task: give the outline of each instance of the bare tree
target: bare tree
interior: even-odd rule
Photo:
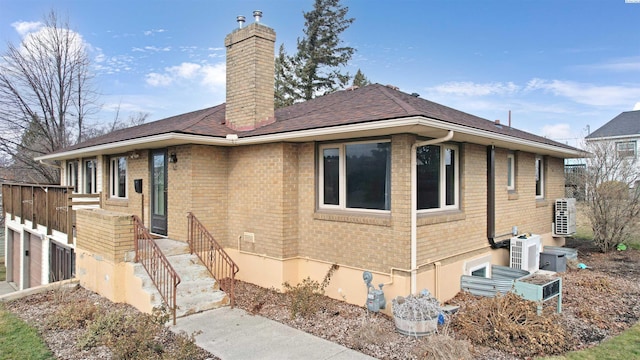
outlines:
[[[614,249],[617,245],[625,242],[637,226],[637,217],[640,213],[640,190],[638,182],[640,178],[637,156],[635,153],[618,153],[614,141],[590,141],[586,147],[590,154],[585,174],[586,201],[588,205],[588,216],[593,229],[595,244],[604,252]]]
[[[59,21],[55,13],[51,12],[44,19],[40,30],[27,34],[18,46],[9,43],[6,51],[0,58],[0,132],[0,150],[11,158],[16,169],[27,174],[22,180],[55,183],[59,182],[59,171],[34,161],[33,157],[56,151],[82,140],[87,116],[96,110],[95,102],[96,94],[91,87],[91,77],[89,71],[89,58],[82,39],[79,34],[70,29],[68,23]]]

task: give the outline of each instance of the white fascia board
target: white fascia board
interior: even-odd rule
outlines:
[[[231,133],[225,138],[208,136],[173,133],[162,134],[112,143],[105,144],[37,157],[36,161],[69,159],[90,156],[90,154],[99,154],[123,152],[139,149],[150,148],[152,143],[164,146],[174,146],[184,144],[201,144],[206,145],[229,146],[251,145],[278,142],[291,142],[312,141],[328,137],[340,138],[359,137],[368,132],[391,133],[402,133],[420,133],[420,130],[431,129],[439,129],[443,131],[455,130],[456,136],[462,134],[476,138],[482,138],[500,144],[513,144],[514,148],[523,147],[536,150],[545,153],[555,154],[561,157],[583,157],[582,151],[537,142],[483,130],[477,129],[419,116],[398,119],[394,119],[313,129],[237,138]]]
[[[585,138],[585,141],[589,142],[592,141],[605,141],[626,140],[633,140],[638,139],[640,138],[640,134],[629,134],[627,135],[606,136],[602,137]]]

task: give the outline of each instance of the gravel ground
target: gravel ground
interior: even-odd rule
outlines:
[[[396,332],[393,319],[383,314],[369,313],[362,307],[323,297],[312,300],[317,309],[310,317],[292,317],[289,298],[284,294],[239,281],[236,290],[237,306],[251,313],[266,317],[381,359],[517,359],[517,349],[508,353],[476,345],[460,337],[448,326],[452,319],[447,319],[445,326],[439,328],[439,334],[416,339]],[[589,269],[577,270],[572,267],[565,273],[560,274],[563,280],[563,311],[559,318],[560,323],[572,334],[572,349],[580,349],[592,346],[628,328],[637,322],[640,316],[640,252],[635,250],[602,254],[588,243],[574,240],[568,242],[568,246],[579,248],[579,261],[589,265]],[[62,293],[54,291],[32,296],[6,304],[8,309],[39,329],[48,345],[58,359],[112,359],[111,351],[104,346],[80,351],[75,345],[77,339],[84,329],[48,331],[45,319],[60,309],[61,303],[77,301],[90,301],[96,304],[101,311],[108,312],[123,309],[133,316],[141,315],[133,308],[124,304],[115,304],[96,294],[79,287]],[[175,346],[175,335],[166,329],[156,336],[165,347]],[[197,359],[216,358],[203,351]],[[465,301],[474,302],[474,297],[464,296]],[[473,302],[465,307],[473,309]]]

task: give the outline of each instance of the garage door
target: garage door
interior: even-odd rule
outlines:
[[[20,236],[18,232],[11,230],[10,229],[9,238],[11,242],[11,250],[12,262],[10,272],[11,270],[11,281],[19,286],[20,282],[20,263],[21,265],[20,256]]]
[[[29,272],[30,278],[29,287],[33,287],[41,285],[42,273],[42,241],[40,237],[32,234],[28,234],[30,239],[29,242],[30,247],[29,250]]]

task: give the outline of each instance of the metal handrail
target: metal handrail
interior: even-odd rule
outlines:
[[[188,241],[191,254],[197,254],[199,258],[219,284],[221,289],[229,295],[232,309],[235,304],[235,276],[239,269],[237,265],[214,238],[199,220],[190,212],[188,214]]]
[[[153,283],[156,287],[172,313],[174,326],[176,323],[176,311],[177,307],[176,300],[177,287],[181,280],[179,276],[171,265],[154,240],[149,231],[143,224],[138,216],[132,214],[134,225],[134,233],[135,261],[141,263],[149,275]]]

